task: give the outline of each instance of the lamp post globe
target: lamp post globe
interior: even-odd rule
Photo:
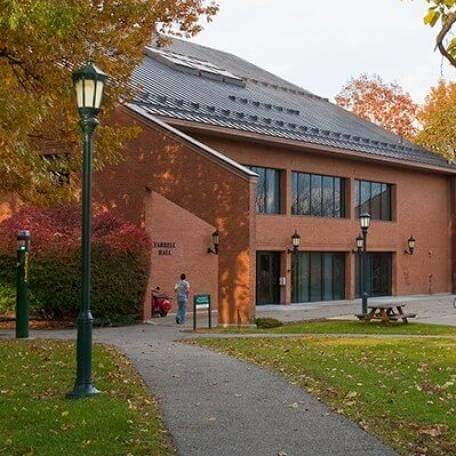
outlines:
[[[368,230],[370,226],[371,220],[371,215],[368,213],[362,213],[360,216],[360,225],[362,230]]]
[[[74,399],[82,398],[99,393],[92,382],[92,335],[93,317],[91,313],[91,213],[92,185],[92,163],[93,159],[92,140],[93,134],[98,124],[97,116],[101,106],[107,75],[97,68],[90,60],[86,65],[75,71],[72,76],[80,118],[80,124],[83,135],[82,195],[82,236],[81,279],[81,304],[77,322],[78,331],[77,336],[76,358],[77,366],[76,381],[73,389],[67,396]]]

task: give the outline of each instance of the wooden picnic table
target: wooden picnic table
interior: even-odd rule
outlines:
[[[390,303],[384,303],[382,304],[371,304],[367,307],[371,310],[368,314],[357,314],[356,316],[361,320],[365,321],[380,320],[386,323],[394,321],[402,320],[404,323],[408,323],[408,319],[415,318],[417,314],[407,313],[404,312],[404,308],[407,304],[399,303],[394,304]]]

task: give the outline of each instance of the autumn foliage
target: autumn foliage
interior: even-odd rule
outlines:
[[[75,317],[79,308],[80,296],[80,284],[81,232],[80,209],[76,206],[64,206],[51,209],[27,208],[0,224],[0,309],[6,310],[14,305],[16,234],[19,229],[28,229],[32,232],[31,265],[31,299],[34,312],[52,318]],[[93,259],[93,311],[96,318],[105,319],[128,315],[137,318],[141,309],[147,282],[149,263],[148,259],[149,241],[144,230],[124,221],[109,213],[96,213],[93,219],[92,241]]]
[[[418,107],[414,102],[409,94],[402,89],[397,83],[386,83],[379,75],[369,76],[364,74],[359,77],[350,79],[343,87],[339,94],[335,98],[336,102],[341,106],[357,115],[378,125],[391,132],[407,138],[413,137],[415,131],[415,124],[417,111]]]
[[[454,160],[456,152],[456,83],[441,81],[436,87],[432,88],[425,101],[425,103],[420,109],[418,113],[418,119],[421,125],[421,128],[416,137],[416,142],[429,150],[444,156],[450,160]]]
[[[205,19],[209,20],[217,11],[217,5],[211,0],[7,0],[0,1],[0,192],[15,192],[23,199],[38,204],[51,204],[75,194],[64,186],[56,188],[49,176],[49,163],[42,159],[41,153],[65,153],[70,158],[67,165],[70,171],[80,171],[80,133],[70,71],[86,62],[89,54],[100,68],[111,76],[106,88],[100,125],[96,137],[95,166],[99,167],[119,161],[123,144],[138,134],[138,129],[111,125],[106,121],[120,102],[129,99],[134,92],[130,84],[132,73],[142,60],[144,46],[150,44],[153,39],[161,39],[163,34],[190,37],[199,31]],[[78,184],[74,179],[72,183],[76,188]]]

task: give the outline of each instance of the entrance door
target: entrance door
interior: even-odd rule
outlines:
[[[367,281],[368,285],[368,293],[370,297],[392,296],[392,253],[368,253],[367,260],[367,267],[368,277]],[[360,297],[360,289],[359,260],[356,263],[357,291],[357,296]]]
[[[257,252],[257,281],[256,279],[257,287],[256,293],[257,299],[257,305],[276,304],[280,303],[280,252]]]

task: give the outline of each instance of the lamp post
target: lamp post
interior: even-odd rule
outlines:
[[[17,239],[17,279],[16,302],[16,338],[29,338],[29,291],[28,286],[29,276],[29,257],[31,237],[29,230],[22,230],[18,232]]]
[[[92,357],[92,335],[93,317],[91,313],[91,223],[92,163],[92,140],[93,134],[98,124],[97,116],[99,112],[103,95],[104,85],[107,79],[107,75],[100,71],[90,60],[85,66],[74,72],[72,77],[80,116],[80,124],[83,135],[82,203],[82,248],[81,271],[81,305],[77,323],[78,330],[77,337],[77,376],[73,390],[66,396],[77,399],[99,393],[92,383],[91,373]]]
[[[301,237],[295,229],[295,233],[291,237],[292,245],[293,249],[288,249],[288,253],[292,254],[292,260],[293,282],[293,287],[295,296],[293,297],[296,299],[298,295],[298,287],[299,269],[299,264],[297,256],[301,242]]]
[[[362,307],[362,312],[365,316],[368,312],[368,296],[367,287],[368,289],[367,281],[368,277],[367,266],[367,240],[368,230],[370,226],[371,218],[370,214],[366,213],[360,214],[360,223],[363,241],[362,266],[360,270],[361,287]]]

